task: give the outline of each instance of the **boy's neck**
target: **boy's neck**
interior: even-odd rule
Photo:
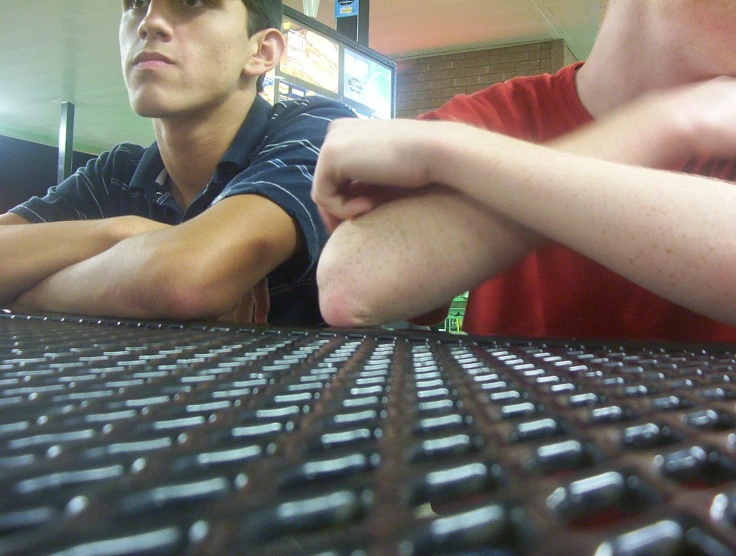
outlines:
[[[593,117],[599,118],[651,91],[673,87],[701,79],[695,68],[689,67],[687,57],[683,55],[683,37],[673,37],[663,23],[661,16],[654,12],[651,4],[619,0],[610,7],[592,51],[586,62],[576,75],[576,83],[578,94],[583,104]]]
[[[200,114],[195,117],[186,117],[159,119],[154,120],[154,129],[159,150],[171,184],[172,194],[182,209],[186,209],[209,182],[219,162],[231,144],[254,102],[256,96],[252,94],[246,98],[238,96],[204,114]]]

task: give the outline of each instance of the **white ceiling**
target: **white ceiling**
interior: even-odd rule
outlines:
[[[129,107],[120,68],[117,40],[120,0],[0,0],[0,134],[50,144],[57,144],[61,101],[70,101],[76,105],[75,150],[98,152],[122,141],[149,144],[153,139],[150,122],[133,114]],[[575,55],[583,60],[588,54],[597,29],[599,0],[372,0],[370,6],[370,47],[394,59],[437,53],[563,37]],[[321,0],[317,19],[334,29],[334,0]],[[284,0],[284,4],[302,11],[302,0]]]

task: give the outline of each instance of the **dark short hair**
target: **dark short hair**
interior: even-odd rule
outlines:
[[[281,0],[243,0],[248,12],[248,25],[247,30],[250,36],[264,29],[275,28],[281,31],[282,25],[283,9]],[[263,83],[266,76],[262,74],[258,77],[257,84],[257,92],[263,91]]]

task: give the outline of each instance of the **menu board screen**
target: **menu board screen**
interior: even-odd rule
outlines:
[[[301,80],[319,87],[337,95],[339,91],[339,46],[336,42],[302,26],[295,22],[285,19],[284,32],[287,43],[287,51],[281,62],[280,69],[281,73]]]
[[[272,70],[265,74],[263,82],[263,89],[261,94],[270,104],[274,104],[276,99],[275,82],[275,72],[276,71]]]
[[[371,109],[376,117],[388,119],[392,117],[392,74],[389,68],[346,48],[344,56],[344,97],[364,105]]]

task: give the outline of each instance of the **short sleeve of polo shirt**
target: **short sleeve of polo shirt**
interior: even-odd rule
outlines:
[[[327,236],[316,207],[311,198],[311,190],[316,162],[330,123],[339,118],[356,117],[355,113],[346,106],[335,101],[314,97],[302,100],[276,104],[266,129],[265,137],[254,153],[249,165],[231,180],[214,200],[213,204],[231,196],[245,194],[256,194],[267,198],[278,205],[297,222],[303,234],[308,254],[306,268],[302,268],[302,274],[316,263]]]
[[[79,169],[71,176],[58,185],[51,187],[43,198],[34,197],[10,210],[32,223],[109,218],[120,215],[120,207],[128,191],[121,186],[128,183],[134,173],[144,151],[141,146],[130,144],[120,144],[88,162],[85,167]]]

